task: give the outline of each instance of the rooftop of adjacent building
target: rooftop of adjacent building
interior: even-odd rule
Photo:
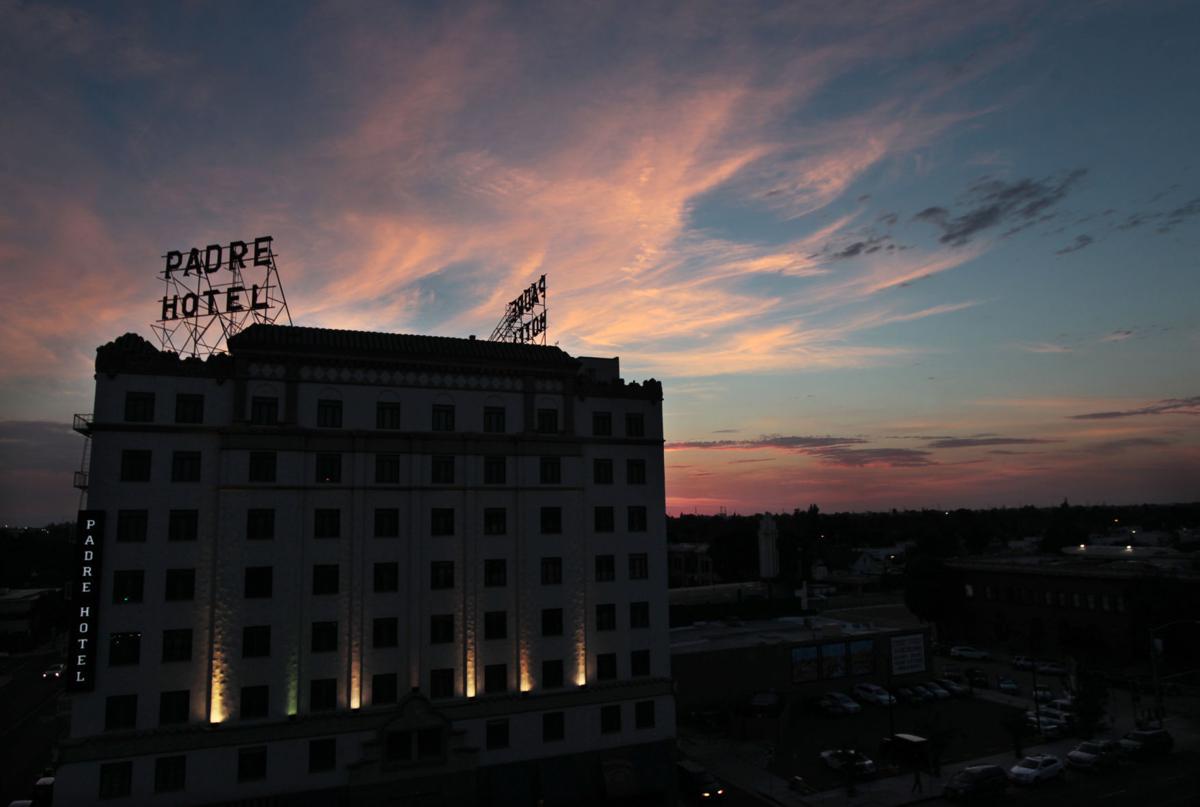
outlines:
[[[860,617],[866,621],[851,621],[822,615],[781,617],[773,619],[744,621],[735,619],[713,622],[698,622],[686,627],[671,628],[671,655],[719,651],[767,645],[791,645],[824,640],[869,638],[922,629],[912,616],[889,610],[869,615],[861,609],[854,609],[853,616]]]
[[[947,565],[954,569],[1059,576],[1129,578],[1165,576],[1200,579],[1200,570],[1195,559],[1189,555],[1156,547],[1092,545],[1085,544],[1075,547],[1064,548],[1060,554],[1032,554],[1028,555],[960,558],[948,561]]]

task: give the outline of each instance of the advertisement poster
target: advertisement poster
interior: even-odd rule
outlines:
[[[821,646],[821,660],[823,676],[827,678],[842,678],[847,674],[846,661],[846,646],[842,643],[830,644]]]
[[[922,634],[898,636],[891,638],[891,662],[893,675],[901,675],[924,672],[926,668],[924,638]]]
[[[861,675],[874,673],[875,667],[874,639],[869,639],[852,641],[849,646],[850,654],[850,671],[852,675]]]
[[[791,652],[792,660],[792,680],[797,683],[818,680],[820,675],[818,650],[816,646],[793,647]]]

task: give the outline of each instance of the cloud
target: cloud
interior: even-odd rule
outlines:
[[[1111,332],[1100,339],[1101,342],[1112,342],[1123,341],[1132,337],[1135,335],[1135,331],[1130,329],[1118,329]]]
[[[847,446],[867,442],[861,438],[825,436],[793,436],[770,435],[748,440],[688,441],[667,442],[665,446],[666,450],[698,449],[713,450],[781,449],[786,450],[825,448],[836,446]]]
[[[947,438],[934,441],[928,444],[929,448],[947,449],[992,446],[1021,445],[1031,445],[1062,442],[1056,439],[1034,438],[988,437],[990,438]]]
[[[1073,243],[1058,250],[1054,254],[1062,255],[1077,251],[1085,248],[1095,241],[1090,235],[1083,234],[1076,236]]]
[[[1166,399],[1134,409],[1095,412],[1068,416],[1074,420],[1101,420],[1152,415],[1200,415],[1200,396],[1179,399]]]
[[[1084,451],[1097,454],[1114,454],[1141,448],[1154,448],[1172,445],[1171,441],[1159,438],[1145,437],[1131,437],[1095,443],[1085,447]]]
[[[789,436],[769,435],[751,440],[693,441],[666,443],[666,450],[707,450],[724,451],[771,450],[811,456],[823,464],[851,468],[880,467],[906,468],[933,465],[931,453],[923,450],[894,448],[860,448],[868,441],[858,437],[811,436]],[[757,462],[753,459],[729,460],[729,464]]]
[[[1087,173],[1086,169],[1076,169],[1058,177],[1036,180],[1027,178],[1014,181],[986,178],[975,183],[968,189],[965,211],[955,215],[944,206],[933,206],[923,209],[914,216],[915,220],[932,224],[942,231],[939,241],[950,246],[964,246],[980,233],[1006,222],[1015,222],[1020,225],[1041,220],[1058,204]]]
[[[1016,345],[1017,348],[1025,352],[1039,354],[1054,354],[1069,353],[1073,352],[1073,348],[1063,345],[1055,343],[1041,342],[1043,343],[1024,343]]]

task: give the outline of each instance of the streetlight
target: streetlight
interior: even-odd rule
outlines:
[[[1162,689],[1157,661],[1158,651],[1155,634],[1159,631],[1176,625],[1185,624],[1200,625],[1200,621],[1194,620],[1175,620],[1170,622],[1149,628],[1152,673],[1156,696],[1156,715],[1160,724],[1165,713]]]

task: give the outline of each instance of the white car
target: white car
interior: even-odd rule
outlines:
[[[841,692],[833,691],[826,696],[837,702],[837,703],[846,714],[858,714],[861,710],[861,705],[847,695]]]
[[[934,697],[940,700],[949,699],[952,694],[935,683],[931,681],[922,684]]]
[[[886,706],[890,706],[896,702],[894,696],[890,694],[887,690],[877,685],[868,683],[864,683],[854,686],[854,694],[860,699],[866,702]]]
[[[852,769],[858,776],[868,776],[875,773],[876,767],[872,760],[856,750],[842,749],[821,751],[820,757],[827,766],[834,770],[841,770]]]
[[[1064,765],[1060,759],[1052,755],[1030,755],[1020,761],[1009,770],[1009,779],[1016,783],[1026,785],[1031,785],[1039,782],[1057,778],[1062,776],[1064,772]]]
[[[1049,717],[1041,716],[1040,720],[1034,712],[1030,711],[1025,714],[1026,722],[1035,732],[1049,738],[1055,738],[1059,736],[1063,733],[1064,728],[1063,724],[1050,719]]]
[[[1108,767],[1115,767],[1119,764],[1121,755],[1121,747],[1116,741],[1108,740],[1085,741],[1067,754],[1066,764],[1071,767],[1087,769],[1094,769]]]
[[[950,656],[960,658],[981,660],[990,658],[990,652],[969,646],[955,646],[950,649]]]

